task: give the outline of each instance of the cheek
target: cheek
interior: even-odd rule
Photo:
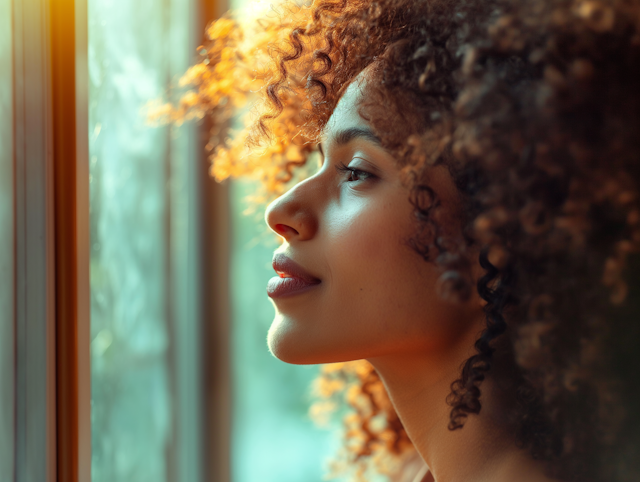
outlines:
[[[342,210],[329,225],[327,249],[327,263],[331,268],[331,282],[332,299],[348,300],[343,309],[360,318],[378,314],[377,319],[406,315],[405,311],[420,298],[419,294],[431,289],[431,275],[436,268],[426,263],[407,246],[406,241],[411,237],[411,207],[405,197],[397,202],[393,202],[364,205],[350,211]]]
[[[394,266],[393,258],[397,256],[409,234],[410,211],[392,203],[376,203],[362,199],[347,207],[343,205],[327,211],[327,263],[332,273],[332,279],[338,283],[351,286],[357,281],[371,280],[373,273],[379,280],[384,271],[380,268]]]
[[[460,320],[454,315],[458,310],[440,298],[436,291],[436,285],[441,271],[432,263],[428,263],[408,246],[407,242],[413,234],[412,209],[406,196],[386,203],[363,205],[351,211],[341,210],[340,216],[335,218],[328,232],[327,261],[332,273],[328,302],[323,308],[327,313],[326,319],[339,323],[346,337],[351,335],[372,348],[378,343],[383,343],[378,349],[393,350],[413,344],[433,347],[454,336]]]

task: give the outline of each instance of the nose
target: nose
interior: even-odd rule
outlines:
[[[318,221],[315,209],[312,189],[309,189],[309,179],[300,183],[283,195],[271,203],[268,207],[265,214],[265,219],[268,225],[275,233],[284,238],[287,242],[308,240],[314,237],[318,228]]]

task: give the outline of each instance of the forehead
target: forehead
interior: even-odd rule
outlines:
[[[356,128],[371,129],[370,125],[360,114],[362,100],[364,97],[365,79],[362,72],[347,88],[338,103],[324,129],[322,137],[324,142],[333,142],[337,133]]]

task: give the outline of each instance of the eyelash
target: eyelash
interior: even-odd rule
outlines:
[[[349,173],[349,177],[346,182],[353,182],[370,179],[375,177],[374,175],[366,171],[354,168],[349,167],[343,163],[342,163],[335,167],[339,172],[344,173]],[[366,179],[351,179],[355,175],[360,176],[364,175]]]

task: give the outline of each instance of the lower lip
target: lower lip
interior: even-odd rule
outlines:
[[[272,277],[267,284],[267,293],[270,298],[284,298],[294,296],[306,292],[320,284],[320,282],[313,283],[297,278],[288,278]]]

